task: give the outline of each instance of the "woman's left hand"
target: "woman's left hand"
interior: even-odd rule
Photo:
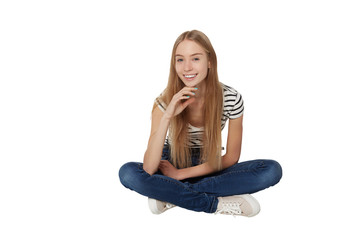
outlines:
[[[161,160],[160,162],[159,169],[162,173],[164,175],[173,178],[177,180],[180,180],[179,175],[179,169],[175,168],[169,161],[165,160]]]

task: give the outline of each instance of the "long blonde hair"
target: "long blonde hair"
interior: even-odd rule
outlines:
[[[210,65],[206,79],[204,79],[206,86],[205,102],[203,111],[204,121],[203,147],[200,154],[201,162],[208,162],[213,169],[221,170],[221,121],[223,110],[223,90],[218,78],[217,69],[217,59],[216,54],[210,41],[205,34],[196,30],[183,32],[177,39],[173,47],[171,61],[170,72],[167,87],[161,96],[161,100],[168,105],[174,95],[182,89],[185,85],[177,75],[175,67],[175,55],[178,45],[185,40],[192,40],[201,46],[207,54]],[[187,108],[182,113],[172,118],[169,129],[169,135],[171,142],[170,151],[173,164],[178,168],[185,168],[191,166],[191,152],[187,145],[188,139],[188,126],[189,122],[187,116]],[[154,108],[157,106],[155,102]]]

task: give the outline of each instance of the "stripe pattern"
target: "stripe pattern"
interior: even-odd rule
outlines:
[[[241,117],[243,114],[244,108],[244,104],[242,96],[238,91],[231,87],[221,83],[223,90],[223,113],[221,121],[221,129],[225,128],[226,121],[229,119],[235,119]],[[204,131],[203,127],[198,128],[193,126],[190,123],[188,127],[189,138],[188,147],[195,148],[202,148],[203,144],[202,138]],[[166,109],[166,104],[162,101],[157,98],[156,102],[159,108],[164,112]],[[167,135],[165,143],[171,145],[171,141]]]

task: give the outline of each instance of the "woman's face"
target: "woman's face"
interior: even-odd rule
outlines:
[[[200,45],[193,41],[189,40],[183,40],[178,46],[176,50],[175,57],[175,65],[176,71],[179,77],[187,87],[193,87],[197,86],[207,77],[208,69],[210,65],[207,54]]]

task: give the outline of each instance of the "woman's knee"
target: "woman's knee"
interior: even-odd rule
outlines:
[[[136,174],[136,170],[139,168],[139,164],[141,163],[131,162],[127,162],[129,163],[126,163],[122,166],[121,167],[119,171],[119,177],[120,181],[125,187],[130,188],[131,183],[134,182],[134,178]]]
[[[282,177],[282,168],[280,164],[277,161],[273,160],[264,160],[264,163],[266,167],[266,175],[267,179],[269,182],[270,186],[272,186],[278,183]]]

